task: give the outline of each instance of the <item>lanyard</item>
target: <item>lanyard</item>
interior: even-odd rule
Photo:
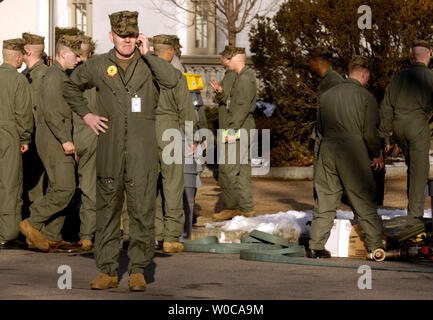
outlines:
[[[132,94],[128,87],[128,84],[130,80],[134,74],[137,66],[138,64],[138,60],[136,60],[135,63],[134,68],[132,72],[132,74],[128,82],[125,82],[125,81],[122,75],[122,72],[125,72],[125,76],[127,71],[126,70],[124,71],[119,65],[119,75],[122,82],[127,92],[131,97],[132,95]]]

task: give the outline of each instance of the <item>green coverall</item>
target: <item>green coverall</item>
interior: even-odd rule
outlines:
[[[226,144],[226,156],[227,164],[223,166],[222,172],[227,178],[226,190],[227,194],[231,194],[232,203],[226,203],[227,207],[224,209],[238,209],[243,212],[252,212],[254,208],[251,180],[251,164],[249,142],[250,144],[250,129],[256,128],[253,114],[256,107],[257,89],[255,72],[246,65],[237,76],[230,91],[227,104],[228,105],[227,120],[227,127],[236,131],[240,129],[246,129],[242,132],[247,135],[247,138],[243,137],[241,131],[241,140],[236,140],[235,144],[235,148],[231,148],[230,144]],[[236,149],[236,159],[230,155]],[[241,142],[244,143],[242,151],[241,149]]]
[[[24,165],[24,180],[25,184],[24,187],[27,191],[29,200],[34,203],[43,197],[43,193],[45,170],[41,160],[37,152],[35,143],[32,142],[28,152],[23,155]],[[32,66],[27,72],[27,78],[30,83],[32,99],[32,109],[34,118],[35,126],[37,126],[37,121],[38,105],[41,92],[44,88],[42,84],[42,78],[49,67],[43,63],[45,62],[41,59]]]
[[[48,179],[48,187],[44,196],[30,207],[30,216],[29,221],[32,226],[41,232],[45,238],[51,241],[62,241],[61,231],[63,227],[65,219],[65,213],[60,212],[67,207],[73,196],[76,188],[75,167],[74,155],[65,155],[62,144],[73,141],[72,136],[72,113],[62,94],[63,81],[69,80],[67,74],[58,61],[54,61],[53,65],[49,67],[43,77],[42,82],[44,87],[41,91],[40,103],[37,110],[36,139],[36,145],[38,153],[44,165]]]
[[[128,268],[129,274],[142,273],[153,257],[154,251],[154,232],[156,185],[158,170],[158,154],[155,130],[155,111],[158,103],[159,89],[169,89],[176,86],[178,79],[168,63],[149,51],[143,58],[137,49],[132,61],[125,72],[116,64],[115,48],[106,53],[93,57],[80,66],[73,72],[69,81],[64,84],[63,94],[73,111],[82,117],[91,112],[82,93],[87,89],[97,87],[97,109],[100,115],[110,120],[107,122],[108,130],[98,136],[96,171],[97,176],[96,211],[96,233],[94,250],[97,268],[103,273],[117,277],[121,233],[120,228],[120,221],[125,189],[127,197],[127,207],[129,219],[129,239],[128,256],[130,260]]]
[[[355,79],[348,79],[323,93],[320,100],[318,126],[322,139],[316,170],[314,183],[318,198],[318,209],[313,218],[310,235],[311,235],[310,248],[316,250],[323,250],[336,215],[336,211],[344,191],[352,205],[358,214],[358,221],[365,236],[367,249],[372,250],[382,247],[382,222],[377,213],[377,206],[375,202],[376,186],[371,169],[371,158],[380,157],[380,141],[378,133],[379,117],[377,102],[373,96]]]
[[[169,129],[175,129],[179,134],[181,129],[185,134],[185,121],[192,121],[193,132],[195,127],[195,116],[191,97],[189,93],[187,81],[186,77],[176,68],[172,67],[172,71],[178,79],[178,83],[176,87],[172,89],[161,89],[158,105],[156,112],[156,133],[161,174],[158,190],[155,219],[155,236],[157,241],[178,242],[184,230],[185,217],[183,207],[184,175],[184,162],[182,156],[182,163],[178,164],[174,163],[170,164],[166,164],[163,158],[163,149],[172,142],[162,140],[163,133]],[[194,138],[188,134],[187,137],[188,143],[191,147]]]
[[[84,122],[76,113],[73,113],[73,138],[77,156],[77,166],[79,186],[81,191],[80,223],[80,231],[79,236],[80,240],[91,240],[96,228],[96,156],[97,136]],[[96,107],[96,89],[93,88],[84,92],[84,96],[88,102],[88,106],[93,113],[97,114]]]
[[[221,80],[222,93],[217,93],[215,96],[215,101],[218,105],[219,120],[218,123],[218,129],[223,130],[228,129],[228,121],[227,100],[230,95],[231,89],[237,76],[236,72],[232,70],[227,70],[222,81]],[[230,183],[226,174],[225,166],[227,165],[227,156],[224,163],[218,163],[218,180],[221,190],[221,199],[223,203],[225,209],[238,209],[238,201],[230,191]],[[221,139],[218,139],[217,144],[219,149],[226,148],[225,143],[222,143]]]
[[[0,242],[15,240],[19,234],[19,223],[21,222],[22,194],[23,181],[22,174],[22,159],[20,151],[20,144],[28,145],[30,143],[31,135],[34,126],[31,108],[31,90],[28,82],[24,76],[17,72],[15,67],[4,62],[0,67]]]
[[[321,95],[329,89],[340,83],[344,80],[342,76],[337,72],[333,70],[331,66],[330,66],[319,83],[317,97],[317,104],[319,107]],[[314,161],[317,161],[319,153],[321,138],[322,138],[320,134],[317,129],[316,125],[311,134],[311,138],[315,140],[314,147]],[[319,114],[319,108],[316,113]]]
[[[424,214],[424,206],[425,198],[424,191],[428,179],[430,163],[429,161],[430,133],[427,117],[433,109],[433,72],[422,63],[414,63],[409,68],[402,71],[395,75],[387,88],[380,112],[381,123],[379,132],[381,137],[385,139],[385,143],[389,146],[389,130],[392,128],[397,144],[402,148],[408,168],[407,175],[407,186],[408,204],[407,215],[413,217],[422,217]]]

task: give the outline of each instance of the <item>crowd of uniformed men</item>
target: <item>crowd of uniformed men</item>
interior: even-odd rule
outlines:
[[[106,289],[116,287],[121,234],[121,215],[124,210],[123,229],[128,229],[129,283],[131,291],[143,291],[146,284],[142,273],[159,245],[165,253],[183,252],[182,239],[190,238],[196,188],[200,186],[197,165],[172,164],[164,161],[164,149],[170,142],[162,137],[167,129],[181,130],[183,136],[185,157],[193,157],[197,149],[206,149],[207,143],[198,136],[189,134],[185,127],[187,121],[192,122],[195,129],[206,127],[203,111],[194,106],[180,60],[181,48],[177,36],[159,35],[152,38],[152,42],[138,31],[137,12],[122,11],[110,14],[111,30],[109,36],[114,46],[108,53],[92,56],[90,50],[91,39],[84,36],[62,36],[56,44],[55,59],[49,68],[43,61],[44,37],[24,32],[21,39],[4,40],[3,45],[3,63],[0,67],[0,238],[2,248],[17,248],[19,232],[24,235],[28,246],[44,251],[75,246],[62,240],[61,231],[65,221],[64,210],[73,198],[78,183],[81,193],[79,248],[84,251],[93,248],[99,275],[91,284],[91,289]],[[430,48],[426,41],[415,41],[412,52],[413,64],[393,77],[380,110],[375,98],[366,88],[371,70],[369,59],[357,56],[350,63],[346,80],[332,69],[328,54],[320,50],[313,52],[309,60],[309,69],[321,77],[318,95],[318,119],[315,131],[314,168],[315,205],[308,256],[312,258],[326,258],[331,255],[324,248],[341,199],[351,206],[365,235],[367,248],[372,251],[383,246],[381,220],[377,213],[376,188],[372,171],[384,168],[383,151],[389,152],[389,136],[391,127],[398,145],[403,149],[408,167],[408,215],[415,218],[423,216],[424,197],[423,192],[428,177],[430,136],[426,116],[433,108],[433,73],[428,68]],[[219,128],[235,130],[217,143],[221,149],[236,144],[237,156],[235,163],[226,162],[219,164],[219,180],[225,210],[212,216],[216,220],[226,220],[238,215],[255,216],[251,185],[251,165],[242,161],[238,129],[255,129],[253,114],[256,106],[256,81],[254,71],[245,65],[245,49],[228,45],[221,54],[221,61],[227,70],[221,83],[211,81],[215,103],[219,105]],[[34,186],[25,192],[32,203],[29,218],[21,221],[23,173],[21,156],[26,151],[40,158],[44,169],[37,172]],[[17,72],[24,60],[27,66],[26,76]],[[381,149],[380,138],[386,141],[385,151]]]
[[[55,57],[51,66],[44,64],[44,37],[25,32],[20,39],[3,40],[3,63],[0,67],[0,242],[1,249],[23,247],[18,238],[20,231],[25,237],[27,247],[44,251],[93,249],[99,276],[91,284],[91,289],[106,289],[117,286],[118,261],[121,239],[121,214],[123,218],[124,239],[129,238],[128,255],[130,260],[128,268],[130,291],[141,291],[145,289],[144,269],[150,262],[157,247],[168,253],[183,252],[182,239],[190,239],[196,189],[200,186],[199,165],[168,163],[164,157],[164,148],[170,143],[162,135],[169,129],[179,130],[183,138],[182,157],[196,158],[197,150],[206,150],[207,142],[198,135],[191,134],[184,126],[192,122],[194,130],[206,127],[206,119],[197,99],[193,102],[180,58],[182,48],[176,35],[158,35],[150,39],[138,32],[138,12],[122,11],[110,15],[111,31],[108,35],[115,47],[107,53],[92,56],[90,37],[62,35],[56,44]],[[228,45],[221,54],[222,62],[228,71],[222,83],[213,82],[215,100],[220,106],[220,129],[234,128],[220,144],[225,146],[241,143],[235,133],[241,128],[254,128],[253,114],[256,104],[256,82],[254,73],[246,64],[245,49]],[[227,219],[237,214],[254,215],[251,184],[251,165],[238,162],[219,168],[225,208],[215,219]],[[66,209],[76,191],[78,185],[81,192],[79,243],[65,242],[62,237]],[[32,159],[40,161],[42,170],[31,170],[33,185],[23,192],[31,203],[29,217],[22,220],[23,167],[21,155],[26,152],[32,153]],[[25,76],[16,71],[26,64]]]
[[[365,236],[365,243],[370,253],[384,247],[382,221],[377,212],[377,189],[373,174],[384,167],[384,153],[390,152],[390,130],[392,132],[396,143],[402,148],[408,168],[407,183],[408,205],[407,212],[409,224],[424,216],[424,191],[428,180],[430,137],[428,118],[433,110],[433,72],[428,68],[431,58],[431,44],[423,40],[413,40],[411,55],[411,65],[394,75],[386,89],[385,96],[379,108],[376,98],[366,89],[372,69],[372,61],[364,57],[354,56],[348,67],[348,78],[344,79],[332,69],[329,58],[329,53],[322,47],[312,53],[309,60],[309,69],[321,77],[318,95],[317,123],[313,136],[315,140],[314,157],[314,179],[315,203],[311,228],[308,256],[312,258],[329,258],[331,253],[324,248],[336,215],[336,210],[341,200],[352,207],[354,213]]]

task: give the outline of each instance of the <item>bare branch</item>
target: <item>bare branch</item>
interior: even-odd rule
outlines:
[[[238,33],[242,32],[248,24],[252,22],[257,14],[262,15],[266,15],[277,8],[283,0],[273,0],[264,7],[263,0],[198,0],[193,2],[192,8],[188,7],[189,0],[151,0],[151,2],[158,12],[162,14],[166,17],[183,25],[190,27],[194,25],[196,21],[196,5],[201,4],[206,4],[209,6],[205,13],[204,17],[207,18],[209,23],[213,23],[229,40],[231,34],[233,40]],[[164,7],[164,3],[169,4],[187,13],[187,21],[181,21],[179,17],[171,11]]]
[[[241,32],[245,27],[247,22],[248,17],[249,17],[251,12],[255,5],[257,1],[258,0],[249,0],[245,5],[244,12],[241,21],[239,25],[236,29],[237,33]]]

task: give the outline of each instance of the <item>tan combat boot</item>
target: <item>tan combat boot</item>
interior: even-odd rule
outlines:
[[[117,288],[118,286],[118,277],[116,276],[111,276],[107,274],[103,273],[100,273],[98,277],[94,280],[91,283],[91,289],[98,290],[105,290],[111,288]]]
[[[178,242],[164,242],[163,245],[163,252],[166,253],[177,253],[182,252],[184,251],[184,247],[182,243]]]
[[[81,240],[78,243],[81,245],[81,249],[85,251],[90,251],[92,249],[93,245],[92,241],[90,240]]]
[[[239,215],[239,211],[238,210],[226,209],[219,213],[212,215],[213,220],[222,221],[231,219],[236,216]]]
[[[144,291],[146,287],[146,282],[142,273],[136,273],[134,274],[130,274],[129,281],[129,287],[130,291]]]
[[[32,244],[37,248],[42,251],[49,251],[50,247],[49,242],[42,234],[40,231],[31,226],[27,218],[25,220],[21,222],[19,226],[20,232],[24,235],[25,235],[28,240],[29,241],[27,242]]]
[[[257,216],[255,212],[255,211],[246,212],[240,211],[239,210],[239,214],[245,217],[255,217]]]
[[[36,248],[34,244],[27,238],[26,237],[26,242],[28,246],[29,249],[34,249]]]

